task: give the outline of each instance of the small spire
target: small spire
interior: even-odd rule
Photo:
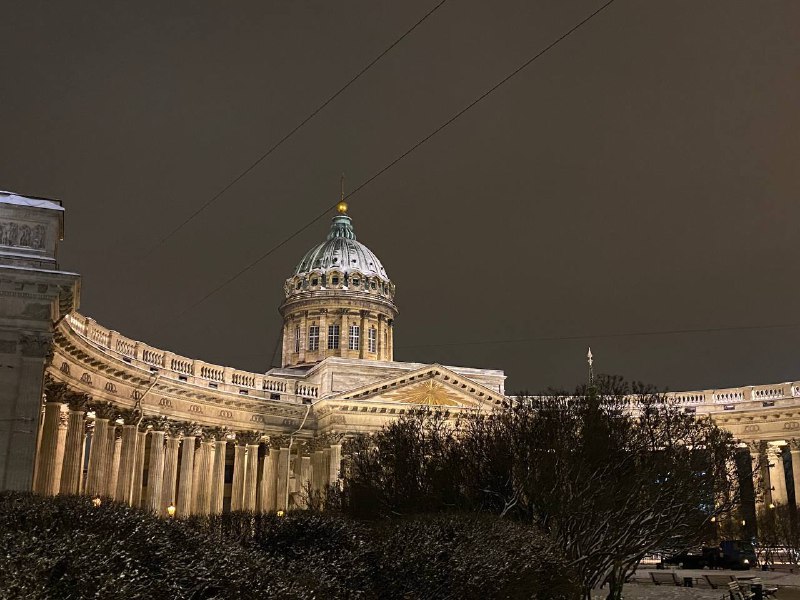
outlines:
[[[337,205],[337,210],[340,214],[344,215],[347,213],[348,207],[347,203],[345,201],[345,195],[344,188],[345,176],[342,172],[340,182],[340,201]]]
[[[592,352],[590,347],[588,347],[587,359],[589,371],[589,379],[590,385],[594,383],[593,361],[593,357]]]

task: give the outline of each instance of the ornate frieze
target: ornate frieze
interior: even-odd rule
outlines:
[[[45,241],[46,227],[42,224],[32,224],[15,221],[2,220],[0,223],[0,245],[27,248],[35,250],[43,250],[45,247]]]

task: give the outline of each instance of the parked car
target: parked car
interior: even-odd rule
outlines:
[[[723,540],[719,546],[713,547],[705,546],[700,549],[678,553],[663,559],[664,564],[671,565],[677,565],[685,569],[721,569],[748,570],[756,564],[756,557],[755,550],[751,542],[744,540]]]

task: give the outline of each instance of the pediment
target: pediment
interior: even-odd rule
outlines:
[[[505,399],[503,395],[491,390],[480,384],[439,365],[431,365],[388,379],[372,383],[336,396],[336,400],[364,400],[429,407],[481,409],[501,407]]]

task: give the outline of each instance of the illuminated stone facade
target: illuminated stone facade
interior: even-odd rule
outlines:
[[[373,432],[396,417],[420,407],[439,406],[451,411],[501,409],[506,399],[503,371],[393,361],[393,332],[396,315],[395,288],[377,257],[356,239],[352,221],[343,211],[334,217],[328,238],[308,252],[285,283],[280,311],[285,321],[282,366],[265,373],[254,373],[184,357],[125,336],[78,313],[79,277],[59,270],[55,258],[63,221],[63,208],[55,202],[0,193],[0,355],[4,385],[0,387],[0,479],[2,489],[30,489],[43,494],[83,494],[111,498],[166,515],[210,514],[230,510],[272,511],[306,507],[310,496],[338,483],[348,435]],[[790,490],[800,485],[800,429],[800,382],[780,384],[671,394],[675,402],[692,414],[708,414],[742,441],[743,452],[768,456],[772,466],[765,469],[763,503],[788,503]],[[784,460],[794,479],[784,477]]]

